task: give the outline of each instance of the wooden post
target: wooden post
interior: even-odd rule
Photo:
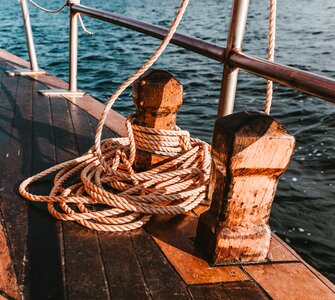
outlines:
[[[211,208],[201,215],[197,228],[196,243],[209,260],[215,264],[221,264],[239,262],[259,262],[265,260],[269,250],[271,234],[271,230],[268,224],[273,199],[276,191],[279,175],[285,171],[290,161],[294,149],[295,139],[283,126],[266,114],[259,112],[241,112],[218,119],[215,125],[213,137],[212,154],[213,159],[208,197],[211,202]]]
[[[149,70],[136,81],[133,85],[133,99],[136,110],[136,118],[135,123],[139,125],[157,129],[174,130],[176,129],[176,116],[178,111],[182,104],[183,94],[183,88],[179,81],[168,72],[163,70]],[[154,154],[137,149],[134,165],[134,169],[137,171],[142,171],[150,169],[159,163],[167,161],[171,157]]]

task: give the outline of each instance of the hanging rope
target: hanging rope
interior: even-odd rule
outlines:
[[[188,132],[180,130],[160,130],[139,126],[132,123],[133,114],[129,116],[126,123],[128,134],[128,138],[120,138],[101,140],[102,129],[108,114],[114,102],[125,89],[146,72],[164,51],[172,37],[188,5],[188,0],[183,0],[171,27],[160,46],[145,64],[122,84],[110,98],[101,117],[96,131],[95,144],[87,153],[80,157],[57,165],[25,180],[19,187],[20,194],[29,200],[48,203],[48,211],[55,217],[62,220],[73,221],[92,229],[103,231],[123,231],[138,228],[147,222],[153,214],[178,214],[191,210],[205,198],[209,177],[209,172],[211,161],[209,145],[197,139],[191,138]],[[173,157],[169,161],[148,171],[136,173],[133,168],[135,158],[136,148],[153,153]],[[33,183],[53,172],[57,172],[54,178],[54,186],[48,196],[31,194],[27,189]]]
[[[78,14],[78,18],[80,22],[82,28],[87,35],[93,35],[93,32],[92,32],[88,30],[87,29],[85,25],[81,16],[81,14]]]
[[[50,13],[56,13],[61,12],[67,5],[68,7],[68,2],[66,1],[64,5],[58,9],[54,10],[47,9],[38,4],[32,0],[29,0],[29,2],[39,9],[45,12]]]
[[[269,22],[268,43],[268,59],[271,63],[272,62],[274,61],[275,41],[276,25],[276,12],[277,0],[270,0],[270,11]],[[273,83],[271,80],[267,80],[266,87],[266,99],[264,112],[268,114],[270,113],[271,106],[272,102],[273,92]]]
[[[64,5],[58,9],[54,10],[47,9],[38,4],[32,0],[30,0],[28,1],[39,9],[47,13],[57,13],[62,11],[65,7],[69,6],[69,1],[66,1]],[[79,19],[80,23],[81,26],[84,31],[87,35],[93,35],[93,32],[91,32],[88,30],[87,29],[80,14],[78,14]]]

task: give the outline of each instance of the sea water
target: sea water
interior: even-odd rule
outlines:
[[[335,105],[275,84],[271,115],[279,121],[296,137],[297,143],[290,167],[281,178],[273,206],[270,222],[272,229],[312,265],[335,282],[335,141]],[[79,28],[79,50],[78,87],[104,103],[123,81],[142,65],[161,41],[110,24],[83,17],[86,27],[95,34],[89,37]],[[330,77],[335,79],[335,2],[331,0],[278,0],[277,35],[275,58],[277,62]],[[180,80],[184,87],[184,103],[178,116],[178,126],[190,131],[192,135],[209,142],[216,117],[223,67],[219,63],[171,45],[154,67],[168,70]],[[47,14],[30,6],[31,18],[39,63],[42,68],[64,80],[68,81],[68,11],[53,15]],[[225,47],[229,24],[231,0],[192,0],[178,31]],[[155,1],[151,0],[134,1],[128,0],[82,0],[82,4],[110,11],[165,27],[169,26],[179,4],[178,0]],[[0,0],[0,47],[26,59],[27,55],[19,2],[12,0]],[[268,1],[252,0],[250,5],[243,51],[266,59],[267,45]],[[260,110],[264,107],[265,91],[265,80],[240,71],[235,110]],[[130,89],[127,89],[114,105],[114,109],[125,115],[134,111]],[[49,8],[59,8],[64,1],[39,0],[39,3]]]

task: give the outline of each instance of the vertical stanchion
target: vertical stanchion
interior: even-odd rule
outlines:
[[[35,72],[38,71],[38,65],[37,61],[35,48],[30,19],[29,11],[27,3],[27,0],[21,0],[21,6],[25,31],[27,47],[28,47],[28,52],[31,68],[31,70]]]
[[[224,70],[221,88],[220,99],[218,113],[218,118],[233,113],[235,99],[238,75],[238,68],[230,66],[229,61],[229,57],[233,51],[239,51],[242,47],[245,29],[248,11],[249,4],[249,0],[234,0],[233,2],[231,19],[226,51],[226,57],[227,55],[226,63],[224,67]]]
[[[30,69],[20,69],[7,71],[7,75],[8,74],[12,76],[19,75],[23,75],[40,74],[45,73],[44,71],[40,70],[39,69],[36,54],[35,47],[32,30],[31,26],[29,10],[27,0],[20,0],[24,27],[27,47],[30,65]]]
[[[77,92],[77,79],[78,57],[78,13],[72,12],[71,8],[70,10],[70,34],[69,55],[69,87],[69,91],[72,92]],[[70,3],[71,5],[76,4],[80,4],[80,0],[72,0]]]
[[[71,8],[72,5],[79,5],[81,0],[68,0],[68,4],[70,7],[70,21],[69,28],[70,26],[69,51],[69,86],[68,90],[57,90],[59,89],[51,90],[39,90],[40,93],[46,96],[57,96],[61,95],[65,96],[80,97],[86,94],[82,91],[77,89],[78,65],[78,19],[79,13],[73,12]]]

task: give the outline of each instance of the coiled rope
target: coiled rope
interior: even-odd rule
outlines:
[[[270,6],[269,11],[270,9],[269,22],[268,43],[268,60],[271,62],[275,61],[274,60],[275,45],[276,23],[276,12],[277,0],[270,0]],[[267,80],[266,85],[266,98],[264,112],[268,114],[270,113],[272,103],[273,93],[273,83],[271,80]]]
[[[114,102],[124,90],[148,70],[163,52],[171,39],[185,11],[189,1],[183,0],[175,18],[166,36],[160,46],[145,64],[122,84],[110,98],[102,114],[96,131],[95,144],[87,153],[82,156],[52,167],[23,181],[19,188],[20,194],[28,200],[40,202],[47,202],[48,211],[56,218],[66,221],[74,221],[86,227],[101,231],[122,231],[134,229],[140,227],[148,221],[153,214],[179,214],[191,210],[205,198],[208,183],[211,160],[209,145],[197,139],[190,138],[189,133],[178,128],[174,130],[159,130],[140,126],[132,123],[133,114],[128,117],[126,123],[128,134],[128,138],[114,138],[101,140],[101,135],[106,118]],[[153,153],[172,157],[169,161],[148,171],[136,173],[133,168],[135,158],[136,148]],[[54,178],[54,186],[48,196],[31,194],[27,188],[33,183],[54,172],[58,172]]]

